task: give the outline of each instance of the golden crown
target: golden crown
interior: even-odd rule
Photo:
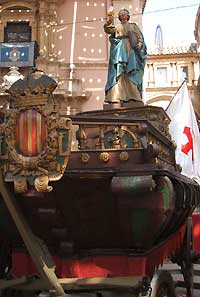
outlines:
[[[53,92],[57,86],[57,85],[56,81],[42,72],[37,70],[29,74],[22,79],[17,80],[7,91],[11,96],[11,100],[13,101],[13,105],[16,107],[34,106],[43,105],[47,103]]]

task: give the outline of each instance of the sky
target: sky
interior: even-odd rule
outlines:
[[[144,13],[143,18],[143,32],[147,47],[154,47],[155,34],[157,25],[161,25],[163,36],[163,43],[164,47],[175,45],[176,46],[180,46],[187,45],[195,41],[194,33],[196,16],[200,2],[200,0],[147,0],[147,2]],[[159,10],[168,9],[170,8],[176,8],[164,11],[157,11]],[[182,6],[189,6],[187,7],[178,8]]]

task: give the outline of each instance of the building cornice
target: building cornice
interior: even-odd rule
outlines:
[[[161,61],[165,60],[169,60],[170,58],[175,59],[180,59],[184,58],[185,59],[189,59],[194,58],[192,59],[199,60],[200,58],[200,53],[176,53],[172,54],[148,54],[147,59],[148,60],[157,60],[159,59]]]

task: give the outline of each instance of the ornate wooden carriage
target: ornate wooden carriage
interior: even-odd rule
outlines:
[[[97,294],[122,294],[131,292],[138,296],[161,296],[151,292],[150,282],[157,268],[167,258],[173,258],[182,268],[189,294],[191,293],[191,279],[189,275],[192,267],[190,253],[190,235],[191,227],[188,223],[200,197],[199,186],[192,180],[180,174],[181,168],[175,162],[175,146],[170,137],[168,127],[170,120],[162,108],[147,106],[88,112],[68,117],[63,114],[55,103],[52,94],[56,84],[51,78],[37,72],[13,84],[9,91],[11,99],[9,109],[2,109],[0,132],[0,160],[1,164],[0,187],[2,198],[0,204],[0,236],[1,244],[0,269],[0,288],[5,292],[10,288],[16,292],[30,291],[34,293],[48,290],[57,296],[62,296],[66,293]],[[167,296],[173,296],[173,289],[166,280],[170,278],[164,271],[164,281]]]

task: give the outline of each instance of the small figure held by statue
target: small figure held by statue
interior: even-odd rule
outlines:
[[[133,102],[138,103],[138,105],[143,105],[142,99],[143,79],[144,69],[147,55],[147,51],[143,36],[137,24],[129,22],[130,16],[128,9],[121,9],[118,14],[120,24],[114,26],[114,14],[111,12],[108,13],[108,18],[107,22],[104,26],[104,31],[111,36],[109,37],[110,43],[110,55],[107,82],[105,88],[105,102],[110,103],[117,106],[117,107],[124,106],[128,103]]]

